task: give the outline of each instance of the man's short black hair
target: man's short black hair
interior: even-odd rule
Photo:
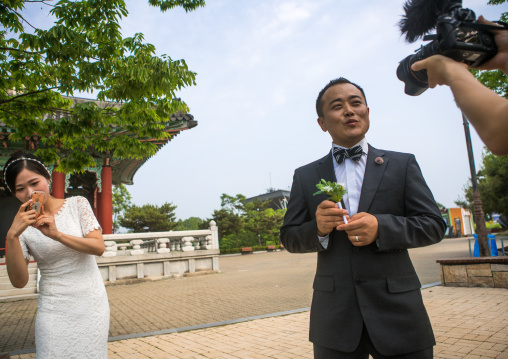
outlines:
[[[352,82],[345,78],[341,77],[340,78],[332,80],[320,91],[318,96],[316,100],[316,111],[319,117],[323,117],[324,116],[322,98],[327,89],[335,85],[340,84],[351,84],[358,88],[361,92],[365,100],[367,106],[367,102],[365,94],[363,89],[358,85]]]

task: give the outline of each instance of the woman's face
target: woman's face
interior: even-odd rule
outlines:
[[[45,193],[43,204],[45,204],[49,196],[49,183],[47,179],[43,176],[29,170],[25,168],[26,169],[21,170],[17,176],[15,182],[15,196],[23,203],[27,202],[30,198],[32,192],[37,191],[41,191]]]

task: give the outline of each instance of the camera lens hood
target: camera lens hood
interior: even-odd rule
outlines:
[[[416,96],[421,94],[428,89],[428,78],[426,70],[417,71],[413,71],[411,68],[413,55],[410,55],[400,62],[396,72],[398,79],[404,82],[405,86],[404,91],[407,95]]]

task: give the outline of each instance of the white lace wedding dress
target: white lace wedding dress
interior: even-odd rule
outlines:
[[[36,259],[41,275],[39,287],[38,308],[35,329],[37,359],[74,358],[107,358],[107,344],[110,314],[106,290],[96,262],[95,256],[78,252],[45,236],[38,230],[29,226],[20,237],[24,255],[28,259],[30,254]],[[83,197],[72,197],[66,199],[61,210],[55,216],[56,225],[60,232],[82,238],[88,233],[100,227],[87,200]]]

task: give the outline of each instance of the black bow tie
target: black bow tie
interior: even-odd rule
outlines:
[[[348,149],[334,147],[333,150],[333,155],[338,163],[341,164],[347,158],[349,158],[354,161],[358,162],[361,158],[363,151],[362,146],[358,145]]]

